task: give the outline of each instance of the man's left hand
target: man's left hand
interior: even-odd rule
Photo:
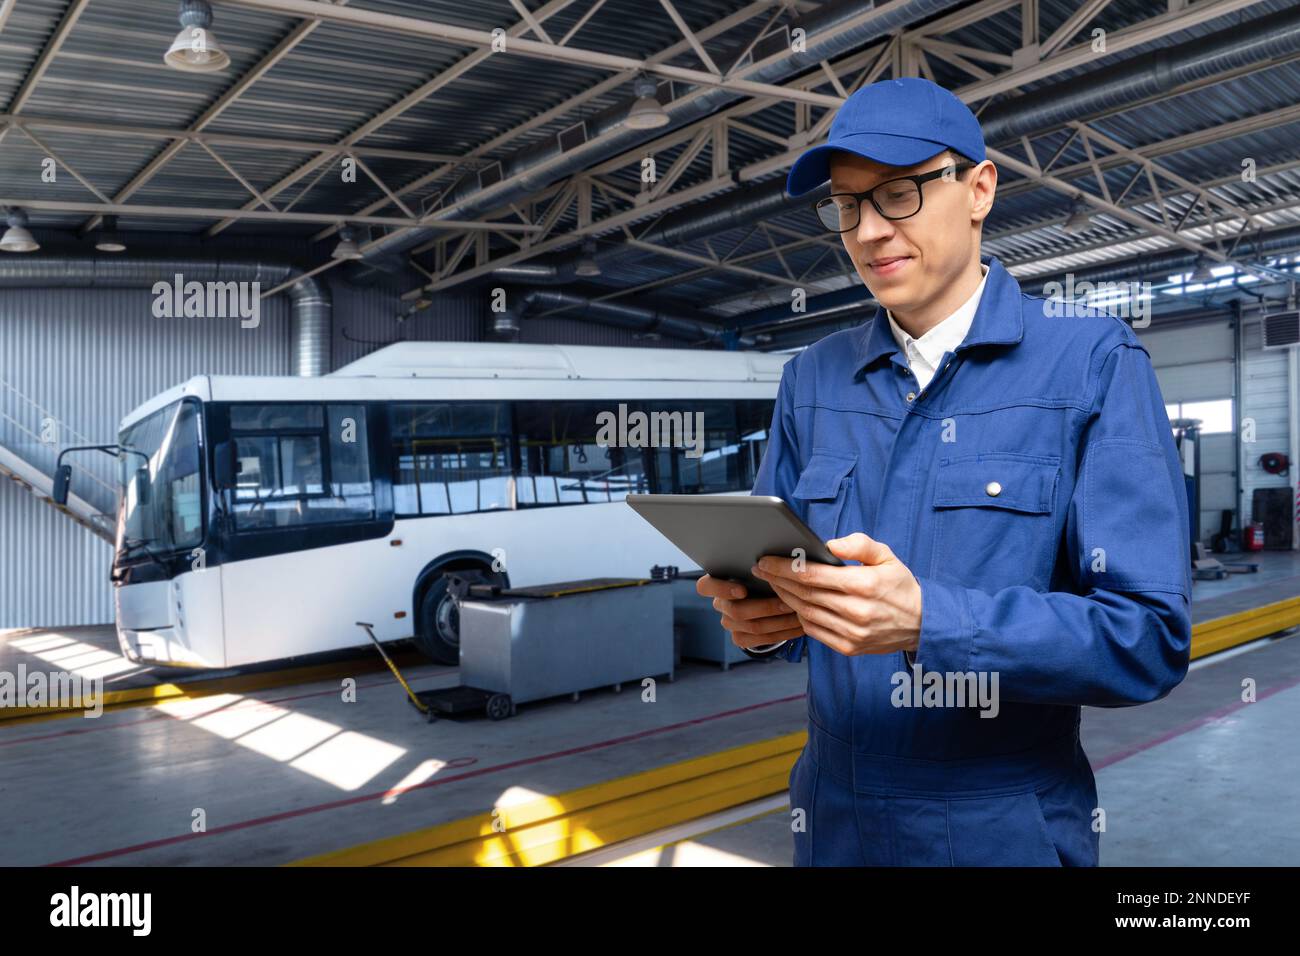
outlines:
[[[798,616],[806,634],[845,655],[879,654],[918,649],[922,606],[920,587],[914,576],[886,544],[860,531],[843,538],[831,539],[826,545],[839,559],[860,561],[860,565],[836,566],[805,560],[798,571],[792,558],[765,555],[752,570],[755,576],[767,582]]]

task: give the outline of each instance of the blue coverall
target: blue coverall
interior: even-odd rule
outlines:
[[[900,671],[913,675],[903,652],[846,656],[803,634],[774,652],[790,662],[808,659],[808,741],[789,776],[791,807],[805,814],[794,834],[794,865],[1097,865],[1099,850],[1095,777],[1079,741],[1080,705],[1115,707],[1161,699],[1187,674],[1191,638],[1189,516],[1183,472],[1149,355],[1123,319],[1093,310],[1055,316],[1044,299],[1026,294],[994,256],[969,334],[921,393],[880,307],[872,321],[828,335],[787,362],[753,494],[780,496],[823,540],[862,531],[886,543],[916,577],[923,597],[916,665],[924,672],[998,674],[999,712],[989,719],[975,706],[900,707],[892,703]]]

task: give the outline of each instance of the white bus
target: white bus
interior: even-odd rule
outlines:
[[[789,355],[742,352],[475,343],[398,343],[321,378],[198,376],[155,397],[122,420],[119,441],[123,478],[113,570],[117,630],[123,655],[136,662],[199,667],[231,667],[365,645],[368,637],[354,622],[372,621],[379,640],[411,639],[435,661],[457,662],[458,623],[446,576],[450,571],[515,587],[607,576],[647,577],[653,564],[698,568],[622,502],[628,492],[748,493],[766,445],[781,369]],[[621,403],[630,411],[704,414],[705,448],[611,446],[597,442],[599,413],[618,413]]]

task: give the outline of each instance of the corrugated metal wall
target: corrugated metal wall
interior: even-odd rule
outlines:
[[[288,300],[282,295],[263,302],[259,328],[241,329],[239,320],[159,319],[151,315],[152,295],[148,289],[0,289],[0,377],[76,431],[99,443],[115,441],[118,422],[127,412],[160,391],[199,373],[220,373],[286,375],[290,367]],[[0,497],[0,627],[59,626],[112,621],[111,590],[108,581],[108,545],[8,481],[9,486]]]
[[[401,323],[396,323],[395,318],[404,305],[395,294],[385,294],[341,283],[334,287],[334,324],[333,357],[335,369],[362,357],[377,348],[396,341],[481,341],[494,339],[488,290],[438,295],[430,307]],[[611,346],[638,346],[667,348],[690,347],[689,343],[669,338],[657,340],[638,338],[634,330],[558,315],[522,319],[518,341],[526,343]]]
[[[108,582],[112,552],[109,545],[60,513],[41,503],[14,482],[0,479],[0,627],[65,626],[112,621],[111,589]]]

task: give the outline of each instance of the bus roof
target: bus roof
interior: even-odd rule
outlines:
[[[335,371],[332,376],[396,378],[415,377],[450,378],[571,379],[693,381],[779,381],[782,368],[792,355],[761,352],[478,342],[402,342],[386,346]]]
[[[606,398],[614,396],[618,386],[601,386],[601,382],[649,383],[641,392],[662,393],[653,383],[693,382],[691,395],[698,398],[771,396],[791,353],[498,343],[410,342],[389,345],[324,377],[200,375],[150,398],[125,416],[120,427],[128,426],[183,396],[208,401],[304,401],[337,399],[344,396],[354,400],[421,400],[431,388],[464,398],[530,397],[528,381],[553,380],[571,397],[586,396]],[[420,381],[433,379],[441,384],[420,386]],[[518,382],[519,386],[504,386],[493,383]]]

